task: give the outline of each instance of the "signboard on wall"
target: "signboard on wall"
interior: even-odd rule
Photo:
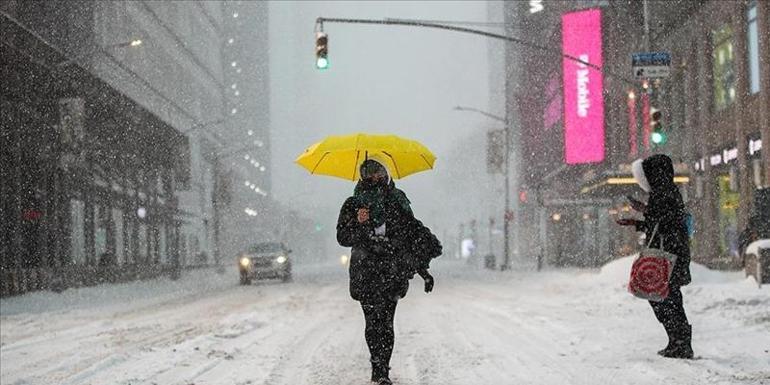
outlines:
[[[671,54],[667,52],[646,52],[644,53],[636,53],[632,54],[632,68],[634,77],[638,80],[648,78],[657,78],[668,77],[670,74],[671,58]]]
[[[597,163],[604,161],[605,145],[603,91],[603,77],[602,72],[583,63],[564,57],[562,65],[563,70],[565,158],[566,163],[571,165],[576,164]],[[601,13],[600,9],[591,9],[562,15],[562,45],[563,53],[599,67],[603,66],[602,48]]]

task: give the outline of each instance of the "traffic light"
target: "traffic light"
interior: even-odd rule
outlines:
[[[651,118],[650,122],[651,130],[651,141],[656,145],[664,145],[667,141],[667,136],[664,130],[660,121],[662,116],[662,114],[660,110],[653,107],[650,111]]]
[[[316,68],[320,70],[324,70],[328,68],[329,64],[328,57],[328,35],[323,32],[316,32]]]

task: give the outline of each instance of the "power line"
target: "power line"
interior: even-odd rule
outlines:
[[[433,24],[458,25],[480,26],[499,27],[512,26],[515,25],[511,23],[499,22],[488,22],[478,21],[438,20],[416,19],[407,19],[391,18],[387,18],[384,20],[397,21],[416,21],[424,23]]]

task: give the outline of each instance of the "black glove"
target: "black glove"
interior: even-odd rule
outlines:
[[[432,292],[434,285],[435,282],[433,276],[429,274],[427,270],[421,270],[417,273],[424,279],[424,289],[426,293],[428,293]]]

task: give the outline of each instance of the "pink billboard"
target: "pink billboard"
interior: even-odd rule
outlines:
[[[564,100],[565,160],[567,164],[579,164],[600,162],[604,160],[605,144],[603,95],[603,77],[601,71],[574,60],[563,57]],[[578,58],[585,62],[601,67],[602,59],[601,10],[591,9],[562,15],[562,44],[563,54]]]

